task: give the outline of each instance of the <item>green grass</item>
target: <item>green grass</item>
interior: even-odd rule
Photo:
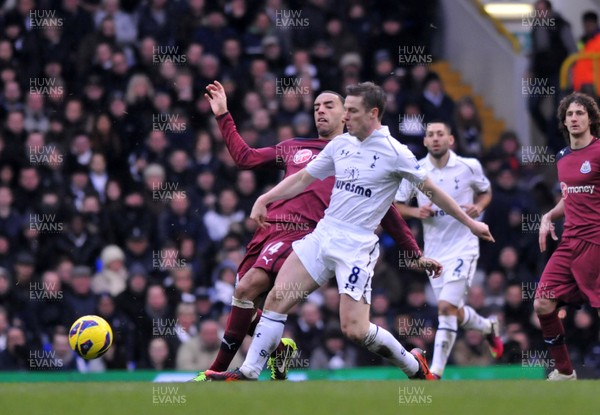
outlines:
[[[0,414],[80,414],[84,415],[135,414],[149,415],[206,414],[265,414],[305,415],[328,414],[368,414],[487,415],[500,414],[504,415],[565,414],[583,415],[600,413],[600,381],[559,382],[533,381],[447,381],[443,382],[369,381],[310,381],[306,382],[170,383],[113,382],[101,383],[5,383],[0,385]]]

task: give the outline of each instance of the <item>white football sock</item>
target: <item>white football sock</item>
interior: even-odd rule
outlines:
[[[439,323],[435,337],[434,351],[431,368],[430,367],[431,372],[441,377],[443,373],[456,338],[458,325],[457,322],[457,316],[453,316],[439,315],[438,318]]]
[[[476,330],[481,332],[485,335],[491,333],[492,327],[491,323],[488,318],[483,317],[476,312],[472,307],[466,305],[463,307],[464,313],[464,319],[461,324],[461,328],[468,330]]]
[[[369,330],[363,341],[363,345],[370,351],[391,361],[394,365],[398,367],[406,374],[410,377],[416,374],[419,368],[419,364],[414,356],[406,351],[402,345],[386,330],[370,322]]]
[[[278,346],[283,334],[287,315],[268,310],[264,310],[260,320],[256,327],[252,342],[243,365],[240,367],[240,371],[247,377],[253,379],[257,379],[270,355]]]

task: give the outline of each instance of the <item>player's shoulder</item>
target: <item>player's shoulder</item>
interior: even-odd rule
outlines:
[[[564,157],[572,153],[572,151],[570,147],[568,146],[566,146],[558,152],[556,156],[556,160],[557,162],[563,158]]]
[[[353,143],[353,139],[356,140],[353,136],[348,133],[344,133],[335,137],[329,142],[329,146],[336,147],[341,147],[349,145]]]
[[[456,164],[459,165],[463,166],[469,170],[472,174],[482,170],[482,166],[479,160],[475,158],[471,157],[465,157],[458,155],[456,155]]]
[[[290,138],[283,141],[277,144],[277,146],[288,147],[293,147],[314,146],[318,146],[323,145],[321,146],[327,145],[328,141],[315,138],[293,137],[295,138]]]

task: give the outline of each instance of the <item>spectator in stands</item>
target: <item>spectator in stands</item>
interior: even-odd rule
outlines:
[[[97,314],[108,322],[112,329],[113,333],[113,343],[108,351],[102,357],[102,359],[108,369],[125,369],[129,367],[129,364],[135,360],[136,341],[141,341],[136,337],[132,323],[127,316],[116,307],[114,297],[105,292],[98,296],[97,307]]]
[[[324,335],[323,345],[316,348],[311,355],[310,364],[310,369],[338,369],[355,367],[357,363],[357,354],[355,349],[347,344],[342,332],[338,327],[325,330]]]
[[[101,270],[93,277],[92,286],[93,291],[98,294],[106,292],[113,296],[117,296],[124,291],[126,287],[127,271],[124,264],[125,256],[121,248],[115,245],[107,245],[100,254],[102,266]]]
[[[198,335],[192,338],[188,341],[182,344],[177,352],[176,365],[177,370],[197,371],[208,367],[214,360],[221,345],[221,333],[222,329],[216,321],[208,319],[202,321]],[[231,363],[231,367],[239,367],[244,360],[240,352]]]
[[[102,8],[98,9],[94,15],[94,22],[96,27],[100,27],[105,20],[109,18],[114,22],[116,43],[121,46],[132,45],[136,40],[138,35],[134,17],[120,8],[120,0],[104,0],[102,3]]]
[[[146,289],[148,281],[148,274],[145,268],[138,264],[135,264],[129,268],[129,275],[126,289],[116,297],[115,302],[119,310],[123,311],[126,316],[133,322],[137,324],[138,321],[142,319],[144,307],[146,302]]]
[[[473,99],[467,95],[458,100],[456,105],[455,122],[457,129],[454,135],[457,140],[457,153],[465,157],[472,157],[480,159],[482,155],[482,123]]]
[[[24,371],[29,369],[29,357],[28,348],[26,344],[26,339],[24,331],[19,327],[12,327],[8,329],[6,344],[6,349],[0,353],[0,371]]]
[[[52,337],[50,354],[48,356],[40,369],[66,371],[77,371],[78,369],[77,355],[70,346],[67,327],[62,326],[57,326],[54,330]]]
[[[434,120],[441,120],[450,125],[452,131],[456,131],[456,125],[454,120],[455,108],[455,102],[445,93],[442,81],[438,74],[434,72],[429,72],[423,82],[423,91],[420,99],[420,103],[424,116],[425,123]]]
[[[0,185],[0,228],[2,232],[11,242],[16,243],[19,232],[22,225],[22,218],[13,207],[14,198],[13,193],[10,187]]]
[[[143,197],[142,192],[134,188],[125,195],[122,209],[115,208],[110,215],[110,222],[113,228],[115,238],[117,245],[122,246],[127,238],[132,234],[134,228],[140,229],[140,232],[147,234],[152,238],[152,233],[155,228],[155,219],[151,213],[146,209],[146,203]]]
[[[483,336],[480,331],[469,330],[465,332],[463,337],[457,339],[454,346],[451,357],[452,361],[457,365],[462,366],[489,366],[493,364],[494,360],[483,340]]]
[[[17,315],[25,306],[25,299],[19,297],[18,293],[13,289],[14,283],[11,278],[10,274],[8,270],[0,267],[0,306],[7,314],[7,320],[9,324],[13,324],[13,320]]]
[[[30,295],[29,297],[30,303],[28,307],[31,314],[26,322],[32,324],[35,336],[43,345],[47,345],[51,343],[54,330],[57,326],[66,326],[72,324],[72,311],[68,308],[61,281],[57,273],[53,271],[49,270],[43,273],[40,282],[35,282],[29,286]]]
[[[87,228],[83,213],[76,212],[70,218],[66,225],[63,233],[59,234],[55,242],[53,251],[55,255],[60,256],[65,255],[70,257],[79,264],[93,267],[97,256],[102,248],[102,241],[98,235],[91,234]]]
[[[153,252],[148,233],[141,228],[135,226],[126,236],[124,250],[126,259],[125,261],[128,268],[135,266],[140,267],[145,270],[151,269],[153,265]]]
[[[148,360],[143,362],[138,365],[138,369],[163,370],[175,368],[174,361],[169,358],[171,352],[168,344],[164,338],[160,337],[154,337],[148,345]]]
[[[204,215],[204,223],[212,241],[218,242],[228,233],[232,224],[243,222],[244,216],[243,211],[238,208],[238,196],[232,188],[222,189],[218,196],[216,209],[208,212]]]
[[[71,313],[71,320],[74,321],[78,318],[87,315],[92,315],[95,313],[96,305],[96,297],[92,291],[91,287],[92,283],[92,270],[87,266],[80,265],[73,268],[71,283],[70,282],[71,290],[65,294],[65,303]]]
[[[185,261],[180,258],[177,258],[178,264],[170,269],[169,276],[170,283],[169,296],[169,300],[173,308],[177,308],[182,302],[188,303],[192,303],[195,301],[194,290],[194,278],[192,269]]]
[[[316,304],[310,302],[306,302],[301,305],[299,313],[299,317],[293,328],[295,335],[294,337],[298,346],[299,350],[305,351],[306,358],[310,358],[313,351],[321,344],[321,340],[325,330],[325,327],[321,312],[319,308]]]
[[[593,11],[588,11],[582,14],[582,19],[583,35],[580,37],[580,41],[578,46],[580,50],[591,40],[599,34],[600,34],[600,26],[598,20],[598,16],[597,12]]]
[[[177,3],[168,2],[165,0],[152,0],[145,4],[139,9],[138,28],[140,37],[149,36],[153,36],[161,46],[166,46],[174,45],[177,31],[177,22],[182,11],[182,6]]]
[[[485,300],[484,304],[486,308],[493,309],[501,309],[504,305],[504,292],[506,283],[506,279],[504,273],[499,270],[495,270],[490,272],[486,279],[485,284]]]
[[[50,123],[49,118],[45,111],[44,97],[41,93],[30,92],[27,96],[26,103],[24,110],[24,127],[27,132],[37,131],[44,133],[48,131],[50,127]]]

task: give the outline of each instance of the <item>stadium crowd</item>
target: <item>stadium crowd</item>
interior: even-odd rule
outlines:
[[[203,91],[216,78],[226,87],[229,108],[243,138],[252,147],[270,146],[291,137],[316,137],[311,105],[317,93],[327,89],[343,93],[346,85],[369,79],[383,86],[389,97],[383,123],[420,158],[427,153],[422,144],[424,122],[440,118],[452,124],[458,154],[480,159],[493,185],[493,200],[484,217],[497,243],[482,245],[478,271],[467,302],[482,315],[499,315],[506,352],[501,362],[534,366],[543,340],[532,307],[536,283],[548,256],[538,253],[536,222],[561,196],[543,172],[554,167],[525,162],[520,138],[506,130],[491,149],[482,145],[483,126],[471,96],[454,102],[445,92],[440,77],[425,64],[398,63],[398,45],[423,47],[421,54],[436,59],[439,52],[435,29],[441,28],[437,0],[404,1],[372,0],[367,2],[252,0],[212,1],[120,0],[19,0],[5,3],[0,15],[0,355],[0,370],[207,369],[219,348],[239,264],[256,225],[248,218],[254,199],[282,177],[269,171],[238,170],[225,146]],[[381,233],[382,252],[373,281],[372,321],[402,338],[403,344],[432,351],[437,315],[435,301],[425,275],[401,268],[398,250],[389,236]],[[288,319],[287,333],[299,344],[301,367],[334,368],[385,364],[372,354],[358,350],[344,339],[339,328],[337,287],[329,286],[310,296]],[[74,356],[68,347],[67,330],[75,319],[86,314],[99,314],[111,324],[115,335],[113,347],[100,360],[86,362]],[[595,312],[567,309],[565,319],[574,362],[600,369],[599,321]],[[450,362],[459,365],[495,365],[480,334],[468,331],[459,337]],[[52,351],[63,363],[51,367],[32,364],[31,351]],[[409,222],[420,241],[420,224]]]

